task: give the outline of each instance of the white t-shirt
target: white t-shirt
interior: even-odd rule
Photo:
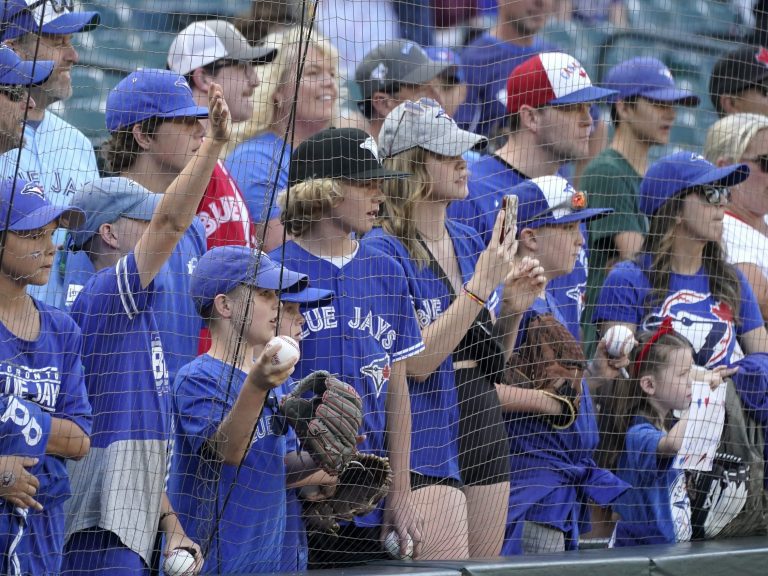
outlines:
[[[735,265],[745,263],[758,265],[764,276],[768,277],[768,237],[727,211],[724,218],[724,227],[722,243],[726,250],[728,262]]]
[[[399,21],[391,2],[387,0],[324,0],[318,4],[317,24],[318,30],[329,39],[339,52],[339,72],[343,79],[353,81],[356,67],[370,51],[383,42],[399,39],[400,33]]]

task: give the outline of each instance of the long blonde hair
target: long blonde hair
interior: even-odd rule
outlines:
[[[388,169],[412,174],[408,178],[385,180],[381,186],[385,194],[383,215],[380,222],[383,229],[401,241],[408,251],[411,257],[421,269],[429,263],[429,253],[419,240],[414,211],[416,203],[429,198],[432,188],[426,165],[427,152],[424,148],[416,147],[384,160],[383,164]]]
[[[279,51],[273,61],[258,69],[261,82],[254,92],[254,111],[251,119],[238,126],[237,141],[243,141],[273,129],[284,119],[278,117],[278,107],[275,97],[278,90],[283,86],[294,81],[301,56],[306,52],[308,46],[314,48],[324,57],[330,58],[335,69],[338,69],[338,53],[329,40],[317,32],[297,27],[283,33],[273,33],[266,38],[265,43],[274,47]],[[285,118],[289,114],[289,110],[285,110]],[[334,113],[334,118],[338,116],[338,111]],[[337,106],[341,98],[337,99]]]

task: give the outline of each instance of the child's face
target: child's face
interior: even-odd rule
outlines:
[[[302,339],[303,326],[306,320],[300,310],[300,304],[292,302],[281,302],[281,310],[279,330],[279,335],[290,336],[298,342]]]
[[[690,406],[692,390],[691,373],[693,362],[692,349],[687,348],[674,348],[669,352],[666,365],[656,376],[655,392],[653,396],[659,406],[666,412],[674,410],[685,410]]]
[[[244,339],[252,346],[265,345],[276,333],[277,320],[279,305],[278,291],[246,286],[242,286],[237,289],[240,294],[235,296],[238,303],[233,316],[235,328],[241,330],[238,324],[245,319],[247,299],[250,293],[250,304],[247,310],[251,322],[242,330]]]
[[[33,230],[7,233],[6,242],[2,263],[2,274],[21,284],[42,286],[47,284],[52,267],[55,251],[55,247],[52,241],[52,235],[58,226],[55,220],[42,228]]]
[[[552,279],[567,274],[572,271],[584,243],[584,239],[579,226],[579,221],[568,224],[543,226],[535,230],[536,240],[536,249],[533,255],[539,260],[545,271],[547,278]]]
[[[445,200],[449,201],[465,199],[468,194],[468,179],[469,173],[466,160],[461,157],[455,157],[439,156],[431,153],[427,155],[425,163],[431,186],[430,200]]]
[[[331,211],[331,217],[337,221],[338,226],[347,233],[355,233],[360,237],[371,230],[378,216],[380,205],[382,201],[382,193],[380,189],[380,181],[376,181],[356,183],[345,182],[341,183],[343,190],[343,198]]]

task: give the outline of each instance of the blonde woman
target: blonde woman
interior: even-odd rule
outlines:
[[[726,251],[726,259],[745,275],[755,294],[764,318],[768,318],[768,262],[765,257],[768,252],[768,224],[765,219],[768,212],[768,117],[756,114],[741,113],[727,116],[714,124],[708,131],[705,149],[707,159],[719,166],[735,163],[746,163],[750,169],[749,177],[743,182],[731,188],[731,198],[724,215],[722,242]]]
[[[271,63],[261,68],[261,82],[253,96],[255,105],[252,120],[244,125],[240,138],[241,142],[226,159],[225,165],[243,193],[253,221],[267,223],[263,247],[266,252],[282,243],[282,226],[279,221],[279,210],[274,195],[287,186],[291,141],[295,147],[311,136],[330,126],[333,120],[339,117],[339,86],[337,74],[338,56],[328,40],[315,33],[309,34],[305,29],[295,28],[283,34],[273,34],[267,38],[266,43],[275,47],[279,52]],[[291,111],[295,95],[296,99],[295,119],[291,123]],[[302,60],[301,81],[295,84]]]

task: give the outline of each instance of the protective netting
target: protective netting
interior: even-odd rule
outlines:
[[[0,224],[0,574],[262,573],[351,566],[389,559],[458,560],[768,534],[765,469],[768,416],[768,149],[768,9],[761,0],[572,0],[133,0],[7,0],[0,4]]]

